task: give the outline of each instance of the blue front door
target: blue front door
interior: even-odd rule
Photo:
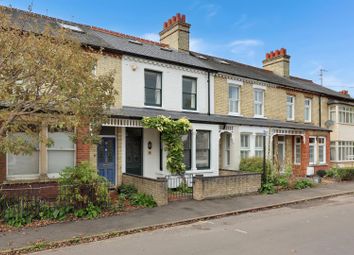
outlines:
[[[106,177],[114,186],[116,182],[116,170],[115,165],[116,167],[115,157],[116,153],[115,152],[115,138],[107,137],[103,137],[100,144],[98,145],[97,150],[97,158],[98,162],[97,165],[99,172],[100,175]]]

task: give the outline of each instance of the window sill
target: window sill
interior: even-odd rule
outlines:
[[[198,170],[190,170],[186,171],[186,174],[194,174],[209,173],[214,173],[214,171],[210,169],[200,169]]]
[[[196,109],[195,110],[191,109],[182,109],[182,112],[188,112],[195,113],[199,111]]]
[[[262,115],[254,115],[253,118],[262,119],[266,119],[268,118]]]
[[[162,106],[154,106],[150,105],[152,106],[148,105],[144,105],[144,108],[159,109],[162,109]]]
[[[228,115],[231,116],[243,117],[244,116],[239,113],[237,113],[229,112]]]

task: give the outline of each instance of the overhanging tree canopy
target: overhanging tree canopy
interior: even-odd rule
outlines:
[[[104,113],[114,102],[115,92],[113,85],[113,78],[111,74],[96,77],[92,72],[95,67],[97,54],[87,47],[83,48],[78,41],[72,40],[67,32],[63,30],[54,31],[48,28],[39,35],[26,32],[10,23],[8,18],[0,13],[0,144],[0,152],[29,153],[34,149],[32,145],[22,138],[12,139],[11,134],[21,131],[32,137],[38,137],[38,131],[37,127],[46,122],[52,127],[60,128],[86,126],[90,125],[91,135],[86,137],[87,142],[96,137],[93,135],[105,118]]]

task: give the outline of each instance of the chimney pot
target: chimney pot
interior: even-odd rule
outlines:
[[[339,93],[343,95],[348,95],[348,90],[341,90]]]
[[[168,21],[168,26],[170,27],[172,23],[172,20],[170,18]]]
[[[186,22],[186,16],[184,15],[182,15],[182,22]]]
[[[272,71],[273,73],[283,77],[289,77],[290,75],[290,70],[289,72],[290,64],[290,56],[286,55],[286,50],[285,48],[282,48],[266,53],[266,58],[263,62],[263,67],[265,70]]]
[[[276,55],[275,54],[272,50],[270,53],[270,58],[272,58]]]
[[[166,29],[168,27],[168,23],[166,22],[164,22],[164,24],[163,28]]]
[[[175,17],[177,16],[173,16],[172,19],[173,23],[176,23],[177,18]]]
[[[266,59],[270,59],[270,53],[266,53]]]
[[[285,56],[286,54],[286,49],[285,48],[281,48],[280,51],[280,55]]]
[[[275,57],[276,57],[280,55],[280,51],[278,50],[276,50],[275,53]]]

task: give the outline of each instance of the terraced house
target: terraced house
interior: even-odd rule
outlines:
[[[96,71],[97,75],[113,71],[115,76],[115,86],[119,93],[114,107],[109,113],[109,120],[101,129],[102,142],[96,146],[79,143],[73,144],[66,133],[46,133],[53,138],[56,145],[49,149],[43,146],[31,156],[13,155],[1,155],[0,160],[0,182],[8,182],[29,180],[36,182],[54,180],[65,166],[71,166],[84,161],[89,161],[96,166],[100,174],[108,178],[114,186],[122,182],[122,174],[127,173],[156,179],[170,174],[166,168],[166,155],[157,130],[142,128],[141,119],[145,116],[165,115],[174,118],[187,117],[192,123],[190,134],[183,136],[185,160],[188,173],[193,175],[218,176],[220,169],[239,170],[240,159],[255,156],[263,156],[266,147],[266,157],[274,162],[282,173],[288,167],[298,176],[312,175],[319,169],[329,169],[331,158],[335,162],[352,160],[354,144],[352,121],[354,100],[349,96],[318,85],[309,80],[290,76],[290,57],[284,48],[266,54],[262,68],[257,68],[226,59],[190,51],[190,27],[184,15],[177,14],[163,24],[159,42],[154,42],[104,29],[57,19],[6,7],[0,9],[10,14],[14,20],[25,21],[23,28],[29,30],[34,26],[58,28],[66,28],[84,45],[103,49],[103,54],[99,56]],[[334,131],[331,135],[331,127]],[[264,135],[266,143],[264,147]]]

